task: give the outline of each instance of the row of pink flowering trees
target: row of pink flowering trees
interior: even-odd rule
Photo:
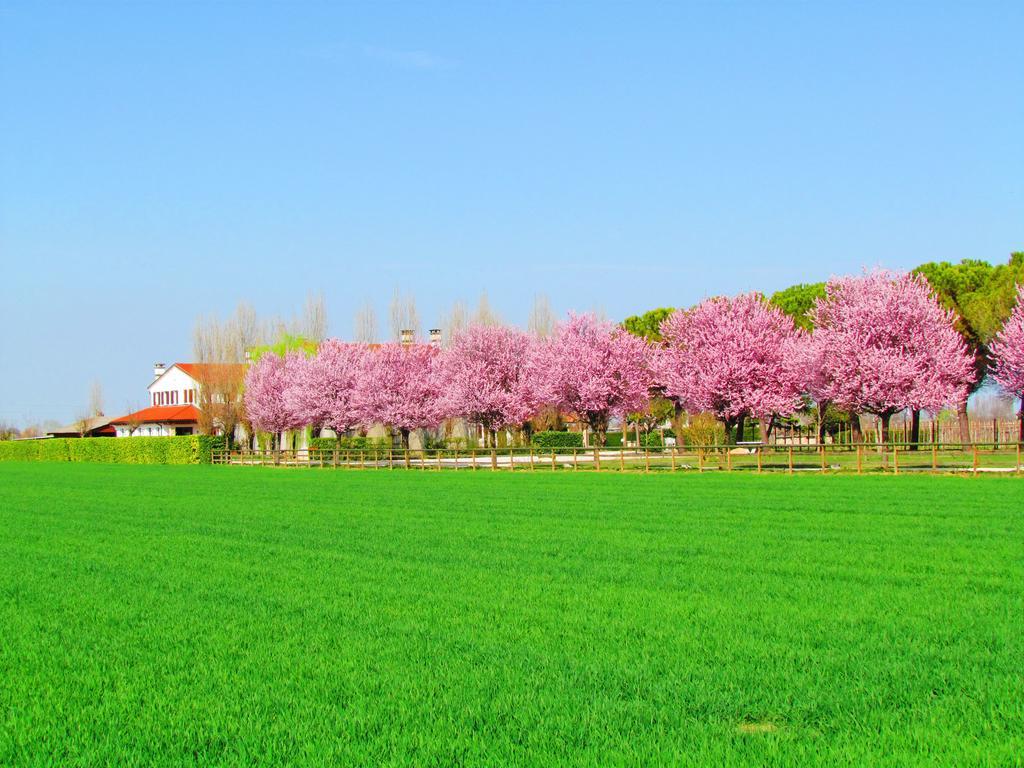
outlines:
[[[664,343],[653,345],[617,326],[588,315],[568,317],[549,340],[540,340],[515,329],[491,326],[473,327],[457,335],[448,350],[421,344],[360,345],[330,340],[312,356],[296,351],[283,356],[265,355],[248,370],[244,403],[256,429],[273,433],[307,426],[332,428],[338,435],[361,426],[384,425],[407,446],[410,432],[456,417],[481,426],[492,447],[498,430],[517,429],[544,407],[554,407],[585,422],[601,446],[611,419],[644,409],[652,395],[664,395],[684,410],[711,412],[730,430],[750,417],[765,425],[775,416],[790,415],[811,402],[879,416],[885,441],[891,416],[905,409],[938,410],[966,399],[973,376],[973,360],[953,325],[954,316],[939,305],[925,280],[917,275],[878,272],[833,280],[814,310],[814,333],[796,329],[791,319],[756,295],[709,299],[692,309],[673,312],[662,324]],[[1024,296],[994,347],[997,381],[1019,396],[1024,388]]]

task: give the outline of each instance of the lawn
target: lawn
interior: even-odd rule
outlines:
[[[1021,765],[1024,741],[1024,481],[1012,477],[852,476],[334,471],[225,467],[6,463],[0,474],[0,765],[650,765]]]

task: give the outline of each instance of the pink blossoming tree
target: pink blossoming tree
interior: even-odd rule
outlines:
[[[1014,310],[994,340],[990,348],[990,352],[994,365],[992,373],[993,377],[1003,388],[1016,397],[1021,399],[1019,440],[1024,443],[1024,285],[1019,285],[1017,292],[1017,300]]]
[[[599,447],[604,445],[608,425],[612,415],[623,416],[646,407],[652,382],[650,367],[650,349],[646,341],[609,322],[601,321],[590,315],[570,315],[567,322],[558,326],[552,339],[542,344],[537,353],[541,399],[566,412],[575,414],[588,424]]]
[[[798,338],[792,319],[755,293],[731,298],[720,297],[706,300],[693,309],[675,311],[663,321],[660,331],[667,344],[657,359],[658,380],[668,396],[690,410],[711,412],[725,425],[727,440],[733,426],[741,425],[749,415],[759,419],[765,437],[769,419],[775,414],[790,414],[801,407],[800,388],[793,366],[787,364],[787,358]]]
[[[270,433],[273,437],[274,447],[278,447],[280,432],[298,425],[285,402],[284,393],[289,376],[287,368],[305,365],[305,357],[301,352],[293,351],[283,357],[273,353],[264,354],[248,368],[245,379],[244,403],[248,417],[254,428],[260,431]]]
[[[859,277],[849,277],[829,281],[824,299],[819,299],[813,312],[815,352],[821,366],[817,374],[818,396],[853,411],[873,413],[880,417],[883,443],[888,440],[890,416],[904,409],[936,410],[955,404],[965,396],[974,376],[974,362],[960,334],[955,329],[953,312],[943,309],[922,276],[878,271]]]
[[[400,434],[403,447],[408,448],[410,432],[416,429],[437,427],[446,417],[443,401],[442,383],[443,379],[440,361],[440,350],[432,346],[420,344],[404,345],[397,343],[386,343],[367,352],[359,379],[353,395],[353,405],[361,423],[368,426],[379,423]]]
[[[360,416],[354,397],[367,351],[365,346],[330,339],[322,343],[314,356],[286,366],[286,384],[283,395],[285,405],[297,423],[319,427],[328,426],[339,436],[358,425]]]
[[[497,430],[508,427],[518,427],[534,414],[539,404],[534,356],[535,344],[531,336],[518,330],[499,326],[474,326],[456,336],[452,346],[445,354],[444,367],[446,411],[448,415],[461,417],[484,428],[491,448],[495,447]]]

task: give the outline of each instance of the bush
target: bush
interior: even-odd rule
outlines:
[[[332,438],[320,437],[311,439],[309,446],[311,450],[333,453],[336,449],[340,451],[363,451],[386,450],[392,446],[391,438],[371,438],[364,436],[351,436],[353,437]]]
[[[45,461],[144,464],[207,464],[211,462],[213,449],[224,447],[224,438],[204,435],[167,437],[91,438],[57,438],[27,441],[10,441],[0,443],[0,461]]]
[[[556,431],[544,431],[535,433],[532,437],[532,445],[542,448],[583,448],[583,434],[580,432]]]
[[[725,442],[725,434],[723,425],[710,414],[701,413],[691,416],[689,425],[681,429],[680,434],[683,446],[690,447],[703,447],[722,444]]]

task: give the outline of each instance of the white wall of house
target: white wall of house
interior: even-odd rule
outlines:
[[[115,425],[116,437],[143,436],[173,436],[177,434],[177,429],[180,428],[192,429],[187,425],[173,425],[154,423],[143,423],[129,434],[129,427],[125,425]]]
[[[198,400],[198,382],[176,365],[169,367],[147,387],[149,398],[148,406],[166,406],[196,404]]]

